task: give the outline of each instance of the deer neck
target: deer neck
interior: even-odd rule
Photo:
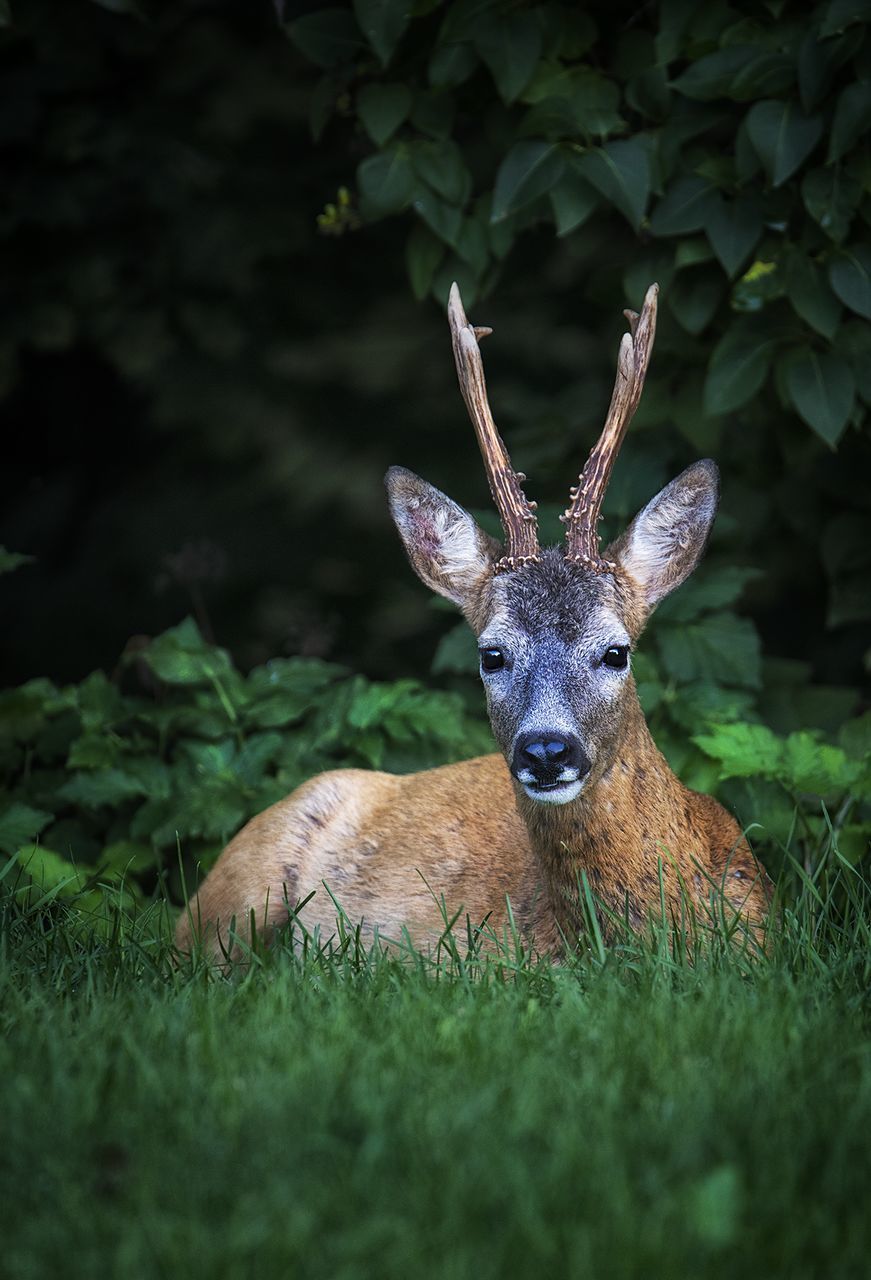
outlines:
[[[578,892],[584,874],[593,892],[621,917],[628,910],[630,922],[637,926],[643,919],[645,900],[654,901],[659,894],[659,861],[675,835],[675,818],[684,813],[683,788],[653,741],[639,705],[635,705],[628,716],[611,763],[598,776],[595,771],[579,797],[566,805],[546,805],[532,801],[518,783],[516,790],[519,811],[525,822],[556,921],[568,936],[577,933],[582,923]]]

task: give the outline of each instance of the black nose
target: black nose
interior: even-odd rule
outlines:
[[[512,764],[512,771],[516,776],[531,772],[536,785],[551,785],[560,780],[560,775],[566,770],[572,770],[576,778],[582,777],[590,770],[590,762],[577,739],[570,735],[539,733],[531,733],[522,736],[516,744]]]
[[[571,749],[568,743],[557,739],[549,741],[534,741],[527,743],[523,749],[523,753],[532,765],[539,764],[543,765],[559,763],[568,759],[571,753]]]

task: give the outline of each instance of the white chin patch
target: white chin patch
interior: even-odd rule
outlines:
[[[544,790],[523,783],[524,789],[529,798],[540,804],[557,805],[565,804],[575,799],[580,794],[585,781],[579,780],[563,783],[550,789]]]

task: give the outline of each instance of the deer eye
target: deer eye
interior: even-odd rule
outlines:
[[[625,645],[610,646],[602,656],[601,661],[603,665],[615,670],[624,669],[628,663],[628,659],[629,647]]]
[[[482,670],[488,672],[492,672],[503,668],[505,664],[505,656],[502,650],[493,646],[492,648],[484,648],[480,650],[480,661]]]

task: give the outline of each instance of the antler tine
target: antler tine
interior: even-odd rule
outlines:
[[[624,334],[619,348],[616,379],[605,425],[599,439],[591,451],[577,484],[570,493],[570,506],[560,518],[566,525],[566,558],[584,565],[597,573],[613,571],[614,565],[600,557],[597,527],[602,503],[616,458],[629,424],[639,404],[655,335],[658,285],[653,283],[647,290],[640,316],[632,311],[624,311],[630,326],[630,333]]]
[[[539,550],[535,504],[526,499],[521,486],[524,475],[514,471],[509,455],[496,427],[488,402],[479,341],[493,331],[489,328],[472,326],[467,320],[458,287],[455,282],[451,287],[448,308],[448,316],[456,365],[461,391],[476,433],[492,497],[497,509],[506,537],[505,553],[495,564],[495,572],[506,572],[538,559]]]

